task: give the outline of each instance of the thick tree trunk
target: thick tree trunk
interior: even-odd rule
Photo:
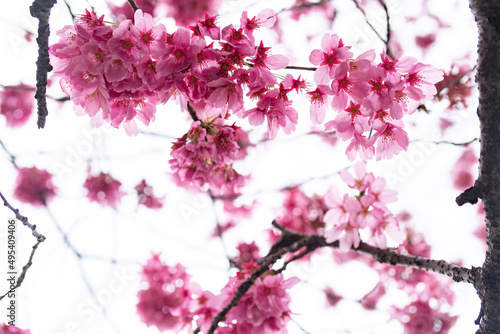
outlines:
[[[476,284],[482,303],[482,316],[478,333],[483,334],[500,333],[500,0],[470,0],[470,6],[475,17],[479,29],[478,62],[476,81],[479,89],[480,95],[478,111],[481,127],[481,144],[479,176],[474,187],[478,196],[482,199],[486,218],[487,238],[487,252],[481,276]]]

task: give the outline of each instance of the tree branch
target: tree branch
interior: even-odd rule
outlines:
[[[40,243],[45,241],[46,237],[36,231],[36,225],[30,224],[27,217],[23,216],[19,213],[19,209],[15,209],[7,200],[0,191],[0,196],[4,203],[4,206],[8,207],[15,215],[17,219],[23,223],[26,226],[31,229],[33,236],[37,239],[37,243],[33,247],[29,259],[27,263],[23,268],[21,273],[17,279],[15,287],[0,297],[0,301],[1,300],[10,293],[14,290],[21,286],[24,280],[28,270],[31,266],[34,255],[37,248]]]
[[[15,209],[7,200],[1,192],[0,191],[0,196],[4,203],[4,206],[8,207],[15,215],[17,219],[23,223],[23,225],[24,225],[31,229],[32,233],[32,235],[36,238],[38,242],[42,242],[45,241],[46,237],[36,231],[36,225],[34,225],[30,224],[27,217],[23,216],[19,213],[19,209]]]
[[[213,320],[210,328],[207,334],[213,334],[217,328],[219,322],[223,320],[230,310],[237,305],[242,296],[247,292],[258,277],[264,273],[278,260],[284,255],[288,253],[293,253],[305,247],[305,248],[295,259],[300,258],[322,247],[339,248],[339,241],[327,242],[323,236],[315,235],[309,235],[295,232],[273,221],[271,224],[282,232],[282,236],[271,248],[267,255],[258,262],[260,266],[238,288],[233,298],[228,305],[225,306]],[[411,255],[406,255],[400,254],[391,249],[383,249],[361,242],[358,248],[350,248],[354,251],[370,255],[378,262],[415,268],[428,271],[432,271],[452,277],[454,281],[459,282],[475,283],[481,272],[481,268],[474,267],[470,269],[456,266],[443,260],[433,260]],[[281,272],[281,269],[273,273]]]
[[[50,10],[57,1],[55,0],[35,0],[30,7],[30,15],[39,20],[37,43],[39,48],[38,53],[36,77],[37,85],[36,83],[37,90],[35,96],[38,106],[38,120],[37,122],[38,128],[44,128],[48,113],[46,99],[47,77],[47,73],[52,70],[52,66],[50,65],[48,40],[50,35],[49,22]]]

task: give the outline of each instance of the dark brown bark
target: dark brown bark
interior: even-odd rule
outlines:
[[[35,0],[30,7],[30,14],[39,20],[38,34],[37,41],[39,49],[39,53],[37,61],[36,82],[37,80],[35,100],[37,100],[38,110],[38,118],[37,122],[38,128],[44,128],[48,113],[46,99],[47,77],[47,73],[52,70],[52,66],[50,65],[49,52],[49,46],[48,41],[50,33],[49,26],[49,22],[50,10],[56,2],[56,0]]]
[[[487,235],[487,252],[481,276],[475,285],[482,303],[480,322],[480,327],[477,333],[483,334],[500,333],[500,0],[470,0],[470,6],[475,17],[479,30],[478,57],[478,63],[476,79],[480,94],[478,112],[481,126],[481,144],[479,177],[474,186],[483,202],[485,214]]]

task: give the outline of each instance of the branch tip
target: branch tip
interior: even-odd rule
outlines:
[[[476,204],[482,197],[480,189],[476,186],[472,186],[466,190],[456,198],[456,202],[458,206],[461,206],[465,204],[465,203]]]

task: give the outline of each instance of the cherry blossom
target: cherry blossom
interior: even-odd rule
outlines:
[[[4,87],[0,92],[0,114],[6,117],[6,125],[13,128],[23,126],[28,120],[33,112],[34,102],[34,87],[22,84],[11,87]]]
[[[173,173],[182,181],[194,186],[200,190],[205,191],[210,189],[216,193],[225,194],[234,194],[239,192],[241,188],[245,183],[245,178],[239,174],[233,169],[232,164],[237,160],[244,158],[245,154],[238,141],[238,137],[245,137],[242,130],[235,126],[229,126],[216,123],[212,126],[197,121],[193,123],[189,132],[179,139],[173,144],[172,157],[170,163]]]
[[[325,226],[323,219],[324,215],[329,208],[325,202],[325,196],[316,195],[308,196],[298,187],[294,187],[283,191],[285,197],[283,201],[282,208],[278,214],[276,221],[281,225],[288,228],[293,231],[306,234],[315,234],[322,233]],[[270,243],[273,244],[279,240],[280,236],[274,229],[268,230]]]
[[[400,321],[404,324],[404,334],[413,334],[434,333],[447,334],[457,320],[457,316],[450,316],[447,314],[434,309],[426,302],[422,301],[416,301],[402,309],[394,308],[392,317]]]
[[[259,250],[258,246],[255,244],[255,240],[250,243],[244,243],[240,242],[236,247],[238,252],[238,256],[234,259],[236,267],[241,268],[245,265],[248,265],[252,261],[256,262],[260,259]]]
[[[334,75],[336,67],[343,61],[350,59],[353,54],[349,51],[350,47],[343,44],[342,40],[335,34],[331,35],[327,33],[323,37],[321,41],[321,49],[316,49],[311,52],[309,59],[312,64],[319,66],[319,67],[315,72],[314,76],[316,84],[328,84]]]
[[[325,85],[319,85],[316,90],[306,93],[311,95],[311,99],[310,114],[311,121],[316,124],[322,124],[325,118],[327,106],[329,105],[329,100],[332,100],[327,96],[333,95],[333,93],[329,87]]]
[[[142,280],[147,284],[147,288],[138,292],[138,300],[137,309],[140,319],[149,326],[156,326],[160,331],[171,330],[177,331],[186,326],[190,321],[188,310],[191,301],[190,280],[190,276],[185,272],[185,268],[180,264],[173,266],[167,266],[161,260],[159,254],[153,254],[151,258],[145,264],[142,271]]]
[[[87,198],[92,202],[96,202],[103,206],[109,206],[116,210],[117,206],[120,202],[123,195],[126,193],[120,190],[121,182],[116,180],[107,173],[100,172],[97,176],[89,175],[85,182],[83,186],[87,191]]]
[[[30,330],[24,330],[17,327],[11,325],[1,324],[0,327],[0,334],[31,334]]]
[[[286,291],[298,283],[298,278],[290,278],[285,281],[281,273],[276,275],[268,275],[262,278],[257,279],[255,283],[243,296],[237,305],[230,310],[226,317],[226,321],[227,326],[236,332],[243,332],[252,334],[263,333],[285,333],[285,326],[290,318],[290,310],[288,305],[291,299]],[[243,271],[239,275],[235,277],[222,289],[221,294],[225,302],[222,304],[227,304],[234,294],[236,289],[243,281],[248,276]]]
[[[202,290],[191,278],[182,265],[169,266],[160,259],[160,254],[152,254],[151,258],[147,261],[142,270],[142,280],[146,283],[146,287],[138,293],[139,302],[137,308],[141,320],[149,326],[156,326],[160,331],[167,330],[179,331],[185,328],[190,328],[195,317],[197,325],[206,330],[210,327],[213,318],[223,306],[233,298],[236,291],[256,267],[251,258],[248,265],[242,265],[242,270],[232,277],[218,295]],[[224,320],[224,325],[217,328],[216,333],[225,333],[229,330],[237,332],[254,333],[285,333],[285,325],[290,320],[290,315],[288,290],[299,282],[297,278],[284,279],[282,273],[273,275],[264,275],[255,282],[242,297],[237,305],[231,309]]]
[[[384,285],[380,283],[378,283],[373,289],[372,291],[371,291],[362,298],[361,303],[361,304],[365,309],[372,310],[376,309],[377,304],[380,298],[384,296],[386,293],[386,289]]]
[[[14,191],[14,197],[21,201],[21,202],[28,203],[36,207],[45,206],[53,199],[56,194],[57,189],[52,182],[53,175],[47,171],[36,167],[25,167],[23,168],[17,168],[18,174],[16,178],[16,185]]]
[[[151,209],[162,209],[164,202],[164,197],[162,198],[155,197],[153,194],[153,188],[146,183],[145,178],[134,188],[137,192],[138,198],[138,203],[147,207]]]
[[[397,218],[388,210],[387,204],[394,202],[396,199],[396,195],[394,191],[385,189],[385,180],[366,172],[366,166],[364,162],[359,162],[354,165],[355,177],[345,170],[340,172],[341,179],[352,189],[356,189],[359,193],[359,195],[352,197],[345,193],[342,198],[335,194],[327,195],[326,204],[331,208],[324,214],[324,220],[326,227],[325,237],[329,242],[339,240],[340,251],[347,251],[352,247],[357,248],[361,240],[359,230],[368,227],[371,233],[370,241],[379,247],[386,248],[387,244],[386,235],[389,235],[398,244],[404,241],[405,233],[400,230]]]
[[[408,74],[405,80],[413,89],[420,90],[424,95],[426,99],[432,98],[437,92],[437,90],[434,84],[435,84],[443,79],[443,73],[441,70],[435,69],[421,63],[417,63],[408,70]]]
[[[454,187],[459,190],[463,191],[470,187],[472,187],[474,183],[475,177],[472,173],[472,169],[478,162],[478,158],[475,154],[473,148],[468,148],[460,157],[455,164],[452,171],[453,183]]]
[[[186,26],[192,24],[196,22],[196,20],[201,19],[205,13],[213,14],[217,13],[219,8],[221,4],[221,0],[200,0],[202,1],[194,0],[181,1],[171,0],[166,0],[162,1],[167,5],[167,12],[170,17],[174,18],[177,25]]]
[[[436,83],[437,95],[438,100],[448,100],[449,104],[448,109],[451,110],[457,109],[462,107],[467,108],[467,98],[471,96],[473,90],[474,80],[474,71],[472,70],[472,66],[465,64],[460,65],[458,64],[453,64],[449,72],[444,73],[444,79]]]
[[[280,128],[286,134],[293,132],[298,121],[298,115],[288,94],[293,90],[298,92],[306,87],[304,79],[295,79],[287,73],[281,83],[271,71],[287,67],[288,59],[281,55],[272,54],[262,41],[256,47],[252,32],[259,27],[270,27],[274,21],[273,10],[264,10],[250,20],[247,12],[241,15],[242,27],[227,26],[221,29],[216,24],[217,16],[206,15],[189,29],[181,27],[169,34],[161,24],[154,25],[150,15],[137,11],[133,20],[124,20],[117,26],[107,27],[103,22],[103,18],[88,12],[77,20],[74,27],[66,27],[58,33],[62,39],[50,48],[56,75],[60,76],[62,88],[75,103],[78,113],[90,115],[95,126],[108,121],[114,128],[123,125],[128,134],[135,135],[138,130],[136,119],[147,125],[155,119],[156,105],[175,97],[184,109],[189,101],[199,117],[204,120],[234,115],[249,119],[250,125],[257,126],[267,121],[267,138],[275,138]],[[434,84],[441,78],[442,72],[424,65],[409,57],[391,60],[382,52],[380,64],[375,63],[375,52],[370,50],[351,60],[353,54],[337,35],[325,34],[321,42],[321,49],[312,50],[309,58],[313,64],[319,66],[315,72],[316,89],[308,92],[311,97],[311,120],[319,125],[325,120],[331,100],[333,110],[340,111],[333,121],[326,122],[326,131],[338,130],[340,138],[351,142],[346,151],[350,159],[355,159],[358,154],[363,159],[388,158],[409,146],[403,122],[394,122],[412,113],[423,99],[430,99],[436,91]],[[218,168],[219,180],[240,178],[229,169],[229,174]],[[254,107],[247,108],[244,102],[245,88],[246,95],[257,101]],[[220,39],[218,49],[204,38]],[[371,137],[373,128],[378,131]]]
[[[196,23],[197,20],[202,19],[205,13],[213,14],[217,13],[221,3],[220,0],[181,1],[167,0],[136,0],[137,5],[143,11],[153,16],[165,15],[174,19],[178,25],[185,26]],[[117,6],[111,3],[107,3],[113,14],[120,18],[133,19],[134,15],[134,12],[129,4],[125,2],[122,6]]]

